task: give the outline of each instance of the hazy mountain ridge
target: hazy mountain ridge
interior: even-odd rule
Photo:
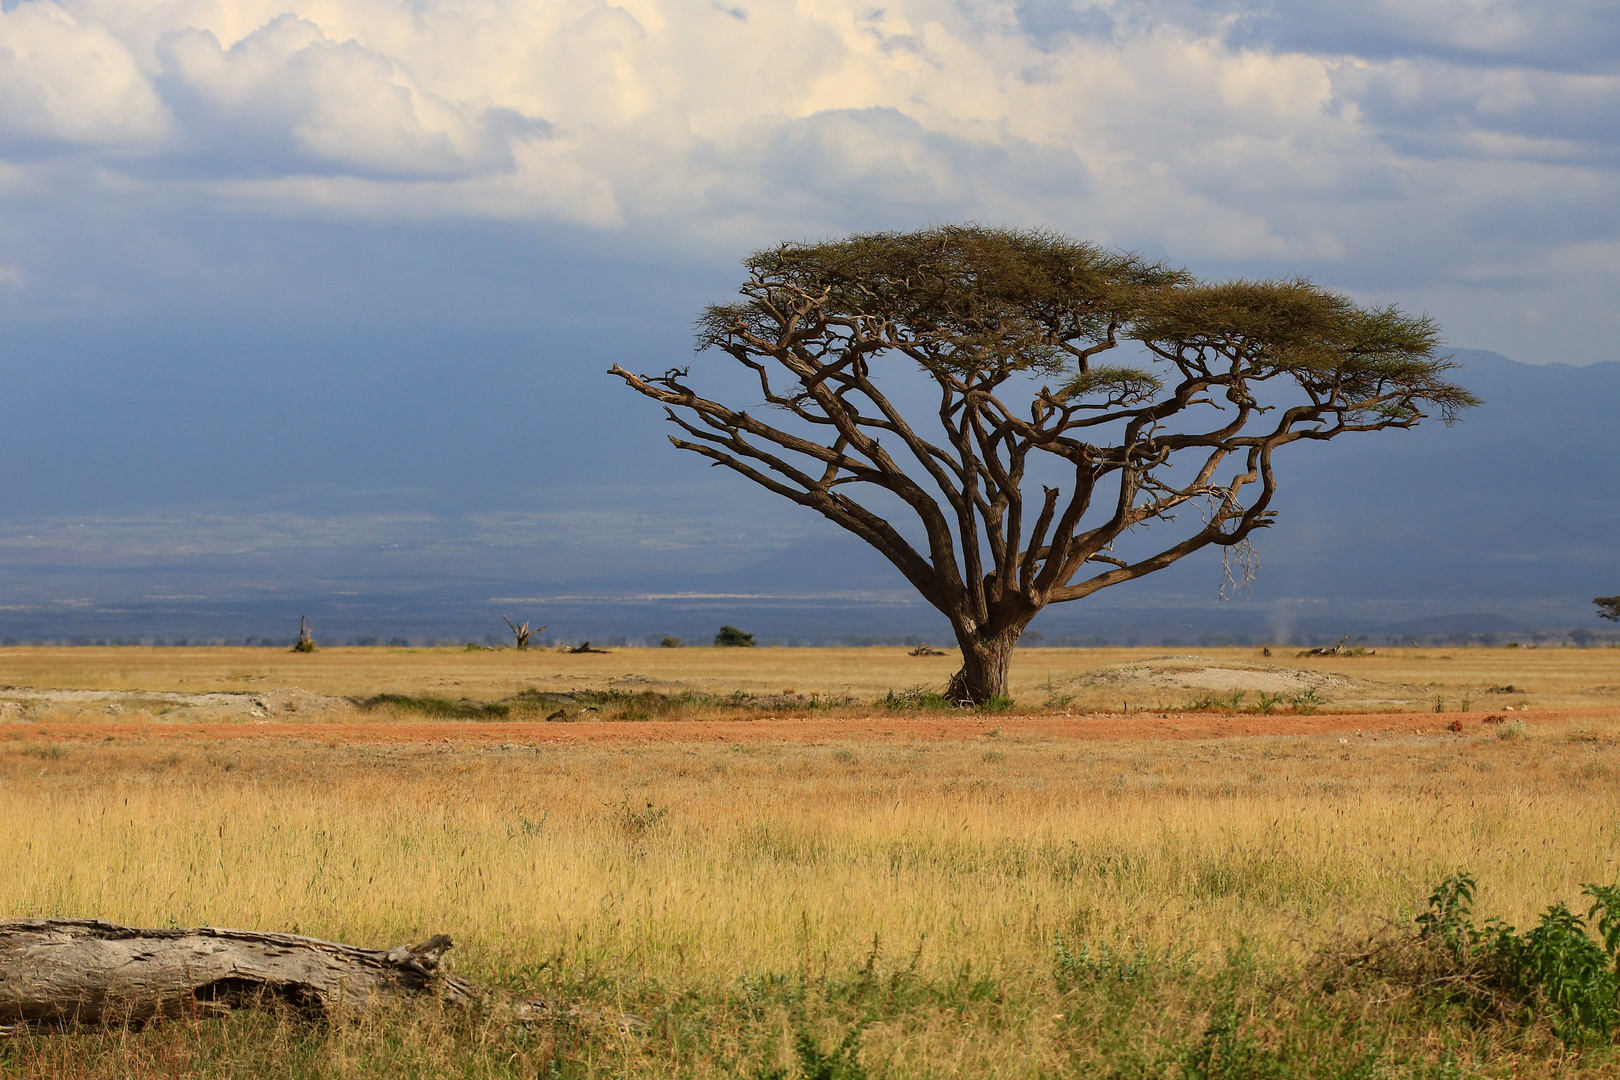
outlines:
[[[944,639],[944,625],[879,555],[802,510],[664,449],[652,483],[626,482],[624,462],[646,431],[624,455],[609,454],[573,488],[538,489],[531,495],[427,489],[394,493],[288,489],[269,499],[168,513],[32,516],[0,521],[0,638],[278,636],[309,613],[336,639],[483,637],[511,607],[565,635],[712,634],[711,625],[743,618],[769,638],[811,640],[918,635]],[[1220,560],[1205,552],[1156,575],[1044,613],[1034,628],[1052,638],[1195,639],[1202,635],[1400,633],[1403,626],[1476,614],[1479,633],[1503,621],[1528,627],[1593,626],[1589,598],[1620,589],[1620,363],[1534,366],[1485,352],[1459,351],[1458,379],[1486,401],[1451,429],[1429,420],[1416,430],[1354,437],[1279,455],[1278,522],[1256,538],[1260,576],[1234,599],[1219,601]]]

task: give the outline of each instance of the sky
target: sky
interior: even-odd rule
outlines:
[[[398,2],[381,0],[5,0],[0,22],[0,290],[7,319],[349,322],[385,319],[523,327],[542,315],[660,325],[723,286],[741,253],[777,240],[949,220],[1044,226],[1170,259],[1204,274],[1305,274],[1364,298],[1434,313],[1459,343],[1532,362],[1600,360],[1616,336],[1620,271],[1620,10],[1607,0],[1458,0],[1222,2],[837,2]]]
[[[1620,8],[1608,0],[1144,0],[1113,2],[632,0],[618,5],[580,0],[2,0],[0,29],[0,529],[18,540],[85,529],[115,555],[249,550],[296,527],[365,544],[417,543],[429,578],[443,539],[555,528],[572,538],[534,558],[557,580],[760,556],[825,531],[668,451],[652,411],[601,374],[612,362],[647,371],[687,362],[694,314],[736,286],[740,257],[772,242],[950,221],[1044,227],[1184,265],[1204,277],[1304,275],[1356,298],[1434,315],[1452,346],[1495,351],[1523,363],[1588,365],[1620,355]],[[383,540],[414,520],[439,539]],[[0,573],[0,589],[27,590],[30,570]]]

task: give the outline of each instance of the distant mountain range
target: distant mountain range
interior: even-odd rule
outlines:
[[[573,492],[455,497],[454,484],[437,494],[294,492],[237,507],[99,516],[69,513],[0,519],[0,640],[288,640],[305,614],[328,641],[500,639],[502,613],[550,625],[547,635],[564,639],[709,638],[722,621],[745,627],[767,641],[949,640],[946,625],[877,554],[802,510],[659,449],[656,476],[641,486],[613,486],[653,452],[639,445],[616,459],[609,440],[598,477]],[[1176,642],[1323,640],[1349,634],[1389,640],[1462,634],[1521,636],[1575,628],[1602,633],[1589,599],[1620,592],[1620,365],[1527,365],[1489,352],[1461,350],[1459,380],[1485,400],[1452,429],[1432,420],[1415,430],[1346,438],[1279,456],[1278,522],[1257,538],[1260,576],[1234,599],[1219,601],[1220,558],[1201,554],[1151,577],[1042,614],[1032,629],[1049,642]]]

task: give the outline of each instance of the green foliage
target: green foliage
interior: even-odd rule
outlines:
[[[660,642],[660,647],[665,649],[683,647],[685,643],[682,638],[671,636],[664,636]]]
[[[727,625],[721,627],[713,643],[718,647],[755,647],[754,635],[731,626]]]
[[[910,233],[868,233],[812,244],[785,243],[750,255],[743,302],[708,307],[698,323],[698,347],[737,351],[780,338],[779,318],[808,297],[817,297],[825,321],[805,330],[838,338],[873,321],[893,347],[942,372],[1070,371],[1062,397],[1098,395],[1121,405],[1153,400],[1166,384],[1158,375],[1140,369],[1090,364],[1079,353],[1111,344],[1121,335],[1143,342],[1160,360],[1235,388],[1242,379],[1291,378],[1321,399],[1366,404],[1347,418],[1379,425],[1415,423],[1427,404],[1449,419],[1478,400],[1441,377],[1456,365],[1435,355],[1440,331],[1430,318],[1409,316],[1393,307],[1364,307],[1303,279],[1201,283],[1186,272],[1047,231],[943,225]]]
[[[1063,387],[1060,395],[1065,399],[1097,395],[1119,404],[1130,404],[1150,400],[1164,388],[1164,381],[1154,374],[1137,369],[1111,365],[1091,364],[1087,370],[1078,374]]]
[[[812,1033],[802,1028],[796,1036],[794,1049],[804,1080],[866,1080],[867,1074],[857,1059],[861,1029],[859,1024],[851,1029],[831,1051],[824,1051]]]
[[[676,693],[611,687],[603,690],[584,690],[562,693],[529,688],[507,698],[498,704],[526,712],[548,711],[560,708],[571,713],[577,710],[596,713],[603,720],[636,721],[680,717],[696,712],[716,710],[756,714],[810,713],[860,704],[856,699],[847,695],[753,694],[740,691],[724,695],[687,690]]]
[[[1185,710],[1235,712],[1241,710],[1248,691],[1236,690],[1226,695],[1210,693],[1193,699],[1184,706]]]
[[[1182,708],[1189,711],[1213,711],[1233,713],[1240,712],[1252,714],[1272,714],[1280,709],[1289,713],[1310,714],[1327,702],[1314,687],[1295,694],[1258,692],[1255,702],[1247,703],[1248,691],[1237,690],[1225,695],[1212,693],[1192,699]]]
[[[1104,982],[1129,984],[1164,978],[1184,979],[1194,974],[1197,968],[1190,951],[1180,955],[1150,953],[1139,940],[1130,953],[1114,951],[1106,942],[1082,944],[1077,951],[1072,952],[1059,932],[1055,942],[1054,978],[1060,990],[1067,992],[1077,988]]]
[[[1428,897],[1428,910],[1416,918],[1421,935],[1442,944],[1457,961],[1465,960],[1469,950],[1481,940],[1472,923],[1472,907],[1476,893],[1476,879],[1466,871],[1459,871],[1440,882]]]
[[[890,689],[883,698],[877,700],[874,704],[893,712],[920,711],[945,711],[959,708],[958,704],[939,692],[919,687],[915,687],[897,692]]]
[[[920,687],[915,687],[897,692],[891,689],[884,697],[876,700],[873,705],[895,712],[926,711],[954,711],[969,707],[975,712],[993,715],[1007,713],[1017,706],[1013,698],[1001,695],[994,695],[975,705],[955,700],[938,691]]]
[[[1146,344],[1151,351],[1185,370],[1225,374],[1229,380],[1288,376],[1309,392],[1347,403],[1373,403],[1347,412],[1346,420],[1383,426],[1416,423],[1426,406],[1437,407],[1448,422],[1479,399],[1441,377],[1457,366],[1447,358],[1435,357],[1440,330],[1431,318],[1408,316],[1393,307],[1361,308],[1348,298],[1323,289],[1304,279],[1273,281],[1234,281],[1183,286],[1155,293],[1149,311],[1132,326],[1129,336]]]
[[[1523,933],[1495,918],[1478,927],[1471,916],[1477,883],[1472,875],[1461,871],[1444,879],[1429,896],[1428,911],[1416,918],[1421,938],[1434,942],[1461,971],[1448,984],[1470,989],[1475,997],[1499,993],[1531,1014],[1544,1014],[1556,1036],[1567,1044],[1609,1042],[1620,1019],[1620,886],[1584,885],[1582,892],[1593,901],[1584,917],[1558,902],[1548,907],[1535,927]],[[1597,940],[1590,935],[1591,920],[1596,920]]]
[[[1195,1080],[1255,1080],[1292,1075],[1285,1064],[1261,1048],[1252,1033],[1244,1032],[1238,1005],[1229,999],[1216,1004],[1200,1042],[1183,1050],[1179,1061],[1185,1077]]]
[[[1228,996],[1215,1004],[1201,1039],[1181,1051],[1177,1061],[1186,1080],[1284,1080],[1288,1078],[1341,1078],[1345,1080],[1369,1080],[1381,1074],[1379,1063],[1383,1048],[1377,1043],[1365,1048],[1341,1045],[1330,1047],[1338,1053],[1323,1054],[1321,1046],[1297,1044],[1314,1035],[1318,1041],[1325,1033],[1308,1029],[1292,1032],[1277,1045],[1267,1045],[1244,1020],[1243,1011],[1238,1002]]]
[[[939,370],[1055,371],[1072,357],[1061,345],[1071,341],[1104,342],[1141,307],[1143,292],[1190,280],[1187,273],[1045,230],[1021,230],[970,225],[943,225],[908,233],[863,233],[835,241],[807,244],[788,243],[753,253],[745,262],[752,282],[742,303],[710,306],[698,322],[698,348],[734,349],[745,335],[774,341],[779,334],[775,313],[793,309],[803,296],[825,296],[826,331],[838,336],[842,324],[882,319],[896,343],[910,343],[914,357]]]

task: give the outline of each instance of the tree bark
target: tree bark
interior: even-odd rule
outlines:
[[[963,655],[963,667],[952,677],[945,694],[950,700],[977,706],[996,698],[1008,698],[1010,660],[1023,627],[999,629],[987,635],[958,627],[957,636]]]
[[[294,935],[204,927],[192,929],[135,929],[99,920],[79,919],[0,920],[0,1035],[34,1028],[88,1025],[136,1026],[164,1017],[224,1014],[236,1008],[271,1008],[283,1004],[315,1017],[363,1009],[385,999],[426,993],[451,1005],[501,1009],[516,1021],[585,1017],[585,1011],[540,999],[520,999],[498,989],[482,987],[439,970],[441,957],[452,945],[450,937],[438,934],[417,945],[375,950]]]

